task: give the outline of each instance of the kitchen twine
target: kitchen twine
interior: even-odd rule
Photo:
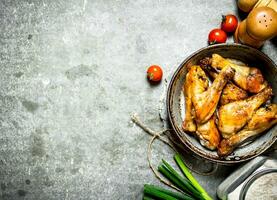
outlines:
[[[147,133],[152,136],[148,145],[147,154],[147,158],[149,166],[154,174],[161,182],[178,191],[182,192],[182,190],[181,190],[175,186],[165,179],[162,178],[157,170],[156,170],[151,161],[152,159],[152,146],[155,140],[158,139],[168,146],[176,153],[178,153],[177,149],[173,146],[173,143],[178,146],[180,146],[178,144],[173,141],[172,140],[170,137],[166,137],[168,138],[169,141],[166,140],[163,135],[165,135],[167,136],[166,133],[172,131],[172,129],[165,129],[161,131],[154,131],[141,122],[140,117],[139,119],[138,114],[134,113],[136,114],[131,115],[131,120],[137,125],[141,128]],[[210,172],[205,173],[199,172],[193,169],[192,167],[188,166],[189,170],[201,175],[205,175],[206,176],[211,175],[215,173],[218,167],[218,165],[216,164],[213,170]]]

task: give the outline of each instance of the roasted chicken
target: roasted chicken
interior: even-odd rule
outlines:
[[[259,69],[247,66],[239,61],[224,58],[217,54],[213,54],[211,58],[207,57],[199,61],[199,65],[191,66],[188,71],[183,89],[185,100],[185,118],[182,125],[183,129],[197,137],[202,145],[211,150],[217,150],[219,156],[228,156],[236,147],[252,138],[257,136],[277,123],[277,104],[271,104],[265,107],[261,107],[264,103],[268,104],[270,99],[273,94],[272,89],[264,79]],[[210,84],[209,77],[212,83]]]
[[[201,144],[207,148],[212,150],[216,149],[220,142],[220,138],[221,138],[215,122],[216,116],[215,118],[215,113],[206,123],[197,125],[197,129],[196,134],[199,139]]]
[[[183,130],[191,132],[195,132],[200,141],[202,145],[212,150],[217,148],[220,141],[220,135],[216,126],[215,121],[214,111],[215,111],[223,88],[227,82],[231,79],[234,74],[234,70],[231,68],[227,68],[223,70],[218,75],[211,86],[209,88],[209,82],[208,78],[205,73],[200,66],[192,66],[189,70],[186,76],[186,80],[184,85],[185,105],[185,119],[183,123]]]
[[[211,117],[215,111],[220,97],[223,89],[226,84],[233,76],[235,72],[231,67],[227,67],[222,70],[213,82],[209,88],[209,83],[208,78],[205,73],[200,66],[195,66],[191,67],[189,74],[190,78],[190,85],[191,97],[195,115],[195,120],[198,124],[202,124],[208,121]]]
[[[227,139],[223,139],[220,144],[218,148],[218,154],[221,156],[226,156],[230,154],[233,150],[233,149],[247,141],[252,138],[257,136],[277,123],[277,104],[271,104],[269,105],[261,108],[257,110],[246,126],[240,131],[236,134]]]
[[[217,54],[213,54],[210,62],[212,67],[217,71],[220,71],[226,67],[232,67],[236,72],[233,78],[234,82],[241,88],[251,93],[257,93],[264,89],[268,85],[266,81],[265,81],[261,72],[259,69],[253,67],[249,67],[245,65],[240,64],[240,65],[233,62],[232,60],[223,58],[223,57]]]
[[[223,90],[220,100],[220,105],[224,105],[232,102],[246,99],[248,96],[247,92],[246,91],[242,89],[230,82],[228,83],[227,83]]]
[[[241,100],[246,99],[248,96],[247,92],[234,84],[230,81],[229,81],[224,88],[222,92],[222,94],[220,98],[220,105],[224,105],[231,102]],[[202,69],[207,72],[212,80],[213,80],[217,77],[218,73],[211,67],[211,59],[208,57],[205,58],[200,60],[200,62],[199,62]]]
[[[272,90],[269,86],[259,93],[248,98],[244,100],[236,101],[225,105],[219,108],[218,115],[218,127],[221,133],[224,138],[228,138],[235,134],[242,128],[243,128],[252,117],[256,110],[272,96]]]
[[[189,70],[187,74],[186,73],[186,78],[185,83],[183,88],[185,99],[185,119],[183,122],[183,128],[185,131],[194,132],[196,131],[196,126],[194,118],[194,109],[192,103],[192,93],[191,89],[192,79],[192,70]]]

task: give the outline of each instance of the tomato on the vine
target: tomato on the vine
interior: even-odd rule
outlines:
[[[237,17],[235,15],[229,14],[228,15],[224,15],[222,16],[221,29],[226,32],[229,33],[231,33],[235,31],[237,27],[238,23]]]
[[[163,72],[160,66],[156,65],[153,65],[149,67],[147,71],[147,78],[151,81],[157,82],[161,80],[163,75]]]
[[[225,43],[227,39],[227,35],[226,34],[223,30],[219,29],[214,29],[209,33],[208,40],[209,44],[224,43]]]

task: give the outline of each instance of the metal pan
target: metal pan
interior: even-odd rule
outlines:
[[[197,64],[199,60],[205,57],[210,56],[214,53],[216,53],[229,58],[239,60],[252,66],[258,67],[262,72],[265,78],[273,88],[273,92],[277,95],[277,68],[275,63],[270,58],[260,51],[245,45],[235,44],[219,44],[203,48],[194,53],[182,62],[175,72],[169,84],[167,95],[167,110],[170,122],[174,130],[181,142],[193,152],[203,158],[217,163],[226,164],[232,164],[242,162],[253,158],[264,152],[267,149],[277,140],[277,126],[275,126],[249,144],[243,145],[235,150],[232,154],[225,158],[220,158],[215,151],[209,150],[202,146],[197,139],[190,134],[185,133],[182,129],[182,122],[184,118],[184,108],[185,110],[183,93],[182,89],[187,71],[187,67]],[[275,96],[272,101],[277,104],[277,96]]]

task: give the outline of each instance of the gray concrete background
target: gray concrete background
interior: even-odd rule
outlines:
[[[137,112],[143,120],[153,128],[161,130],[162,124],[158,115],[159,100],[163,90],[163,83],[156,86],[149,85],[145,78],[146,67],[152,64],[158,64],[163,67],[165,76],[195,50],[207,45],[206,41],[209,30],[219,25],[222,14],[237,12],[235,1],[192,0],[152,1],[143,0],[131,1],[123,0],[83,1],[67,0],[33,1],[29,0],[11,1],[1,0],[0,5],[0,161],[0,199],[141,199],[143,183],[159,184],[148,167],[146,160],[146,149],[149,138],[144,132],[130,122],[130,113]],[[164,144],[156,143],[154,161],[164,158],[170,161],[173,154]],[[276,43],[268,42],[262,50],[277,62]],[[208,176],[203,183],[214,196],[216,185]],[[220,174],[221,180],[227,174]]]

